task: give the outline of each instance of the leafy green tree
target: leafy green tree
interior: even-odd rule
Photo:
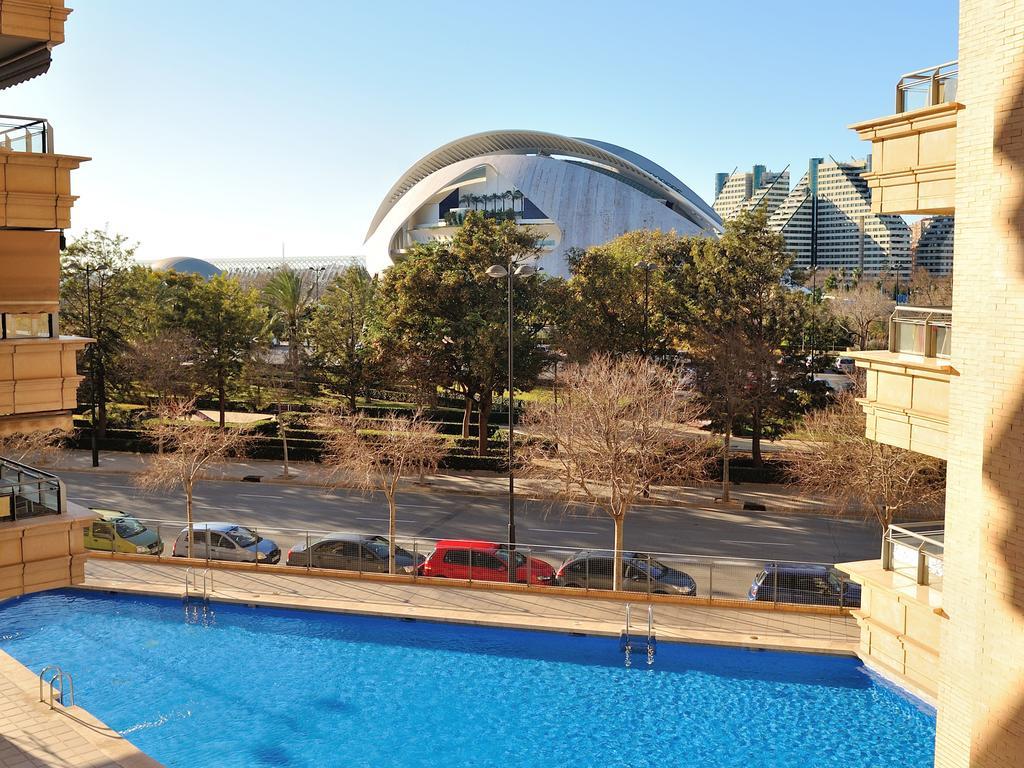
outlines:
[[[668,311],[677,301],[674,282],[669,278],[674,266],[684,260],[691,246],[689,241],[674,234],[647,230],[637,230],[623,235],[606,244],[585,250],[571,248],[568,257],[571,278],[566,283],[557,319],[559,344],[571,359],[585,361],[595,354],[660,354],[671,348],[677,331]]]
[[[289,343],[289,365],[297,390],[301,361],[301,351],[304,340],[304,328],[313,304],[313,285],[306,285],[305,274],[285,265],[273,273],[263,288],[262,297],[270,313],[271,329],[276,337]]]
[[[267,325],[267,313],[255,289],[243,289],[236,279],[218,275],[208,281],[198,280],[175,281],[177,295],[173,310],[175,325],[189,333],[196,343],[196,365],[202,377],[211,384],[218,398],[220,427],[224,427],[227,389],[230,380],[239,373],[253,345],[264,339]]]
[[[318,371],[323,373],[348,398],[350,410],[355,411],[357,394],[371,383],[374,370],[373,350],[366,342],[366,332],[376,285],[364,267],[350,266],[341,272],[330,284],[313,311],[308,326],[308,339]]]
[[[95,391],[90,391],[90,401],[97,405],[97,422],[94,426],[99,437],[104,436],[108,419],[108,405],[113,391],[130,387],[132,366],[129,352],[132,342],[143,337],[155,314],[156,284],[149,270],[134,262],[135,246],[124,236],[91,229],[69,245],[62,257],[60,295],[62,332],[96,339],[85,352],[85,361],[92,370],[83,386],[91,388],[95,380]]]
[[[429,377],[438,384],[457,383],[465,394],[468,410],[475,401],[479,412],[478,453],[486,455],[489,424],[494,394],[504,391],[507,378],[508,333],[506,280],[487,277],[486,268],[496,264],[513,269],[535,257],[539,250],[537,235],[509,221],[497,221],[478,212],[470,212],[450,243],[415,246],[403,261],[384,273],[374,311],[373,338],[382,357],[403,361],[407,373]],[[547,358],[539,336],[548,323],[548,281],[541,276],[514,279],[516,307],[513,340],[517,386],[531,386]]]

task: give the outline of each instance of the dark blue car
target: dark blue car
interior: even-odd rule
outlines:
[[[821,565],[768,563],[756,576],[748,592],[748,600],[858,608],[861,602],[861,590],[860,586],[841,577],[834,569]]]

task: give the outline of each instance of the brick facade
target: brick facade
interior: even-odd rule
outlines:
[[[961,0],[958,102],[964,104],[957,125],[953,362],[960,375],[952,377],[949,413],[948,488],[943,603],[948,615],[942,633],[936,765],[942,768],[1018,768],[1024,765],[1024,3],[1007,0]]]

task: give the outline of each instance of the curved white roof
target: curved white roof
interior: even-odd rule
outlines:
[[[478,133],[455,140],[427,154],[407,170],[388,192],[373,218],[366,236],[368,241],[387,214],[408,191],[431,174],[449,165],[472,158],[496,154],[530,154],[563,155],[597,163],[621,175],[629,182],[651,189],[673,204],[673,210],[692,221],[700,228],[721,231],[721,220],[711,208],[675,176],[649,159],[613,144],[538,131],[524,130],[500,130]]]

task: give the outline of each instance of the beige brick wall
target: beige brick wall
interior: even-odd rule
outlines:
[[[960,10],[960,78],[957,99],[966,106],[958,115],[953,361],[961,376],[952,379],[950,395],[946,561],[943,602],[950,619],[943,624],[936,765],[941,767],[1018,768],[1024,765],[1024,240],[1024,3],[1011,0],[962,0]]]

